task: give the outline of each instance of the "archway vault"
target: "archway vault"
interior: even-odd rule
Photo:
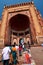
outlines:
[[[9,25],[10,25],[12,30],[19,31],[23,31],[27,29],[28,27],[29,29],[30,23],[29,17],[23,14],[18,14],[14,16],[9,20]]]
[[[5,41],[12,42],[12,38],[14,41],[15,37],[17,41],[17,38],[27,38],[25,39],[29,38],[30,38],[30,39],[33,43],[33,39],[34,33],[33,34],[34,30],[32,32],[33,27],[30,20],[28,15],[22,14],[17,14],[13,16],[9,19],[9,23],[7,29],[6,37]],[[13,38],[12,36],[13,34]],[[35,37],[34,36],[34,38],[35,38]],[[27,41],[27,40],[26,39],[26,41]]]
[[[27,37],[29,37],[32,38],[31,33],[32,33],[30,24],[31,23],[29,17],[27,15],[24,15],[24,14],[18,14],[10,18],[10,20],[9,20],[9,28],[8,29],[9,29],[9,35],[8,35],[9,38],[8,39],[11,37],[12,34],[18,37],[19,36],[20,37],[21,36],[21,37],[26,37],[26,35],[28,35]],[[9,28],[10,28],[10,29]]]

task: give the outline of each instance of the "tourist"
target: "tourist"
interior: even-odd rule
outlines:
[[[22,45],[23,51],[25,51],[24,44]]]
[[[12,48],[12,50],[13,62],[14,65],[17,65],[18,61],[17,58],[18,60],[17,54],[17,50],[15,46],[15,42]]]
[[[16,43],[16,47],[15,45],[17,52],[19,48],[19,47]]]
[[[31,53],[30,55],[29,51],[25,50],[27,51],[23,52],[24,61],[24,65],[25,64],[31,65]]]
[[[12,65],[13,64],[13,60],[12,51],[12,45],[10,43],[9,47],[11,51],[9,62],[9,65]]]
[[[19,45],[19,56],[22,56],[22,45]]]
[[[8,45],[6,43],[5,46],[2,51],[2,55],[3,65],[9,65],[9,58],[10,60],[9,54],[10,56],[11,51]]]
[[[24,51],[26,51],[26,46],[27,46],[25,42],[24,44]]]
[[[27,44],[28,42],[28,49],[30,49],[31,45],[30,47],[30,42],[28,40]]]

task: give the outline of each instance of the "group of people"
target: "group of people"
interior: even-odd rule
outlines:
[[[15,65],[17,65],[17,62],[19,65],[18,57],[18,53],[17,53],[19,50],[19,56],[22,56],[22,50],[24,52],[26,48],[26,44],[25,43],[23,44],[18,45],[20,46],[16,45],[15,41],[14,44],[15,45],[10,46],[12,45],[9,45],[5,44],[5,46],[2,51],[2,59],[3,65],[12,65],[10,64]],[[28,48],[30,48],[29,41],[28,43]]]
[[[15,42],[13,46],[8,46],[10,45],[5,44],[5,46],[2,51],[2,59],[3,65],[12,65],[10,64],[15,65],[18,63],[17,57],[18,59],[17,54],[17,47],[15,47]]]

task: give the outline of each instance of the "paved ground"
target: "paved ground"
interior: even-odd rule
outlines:
[[[43,47],[31,47],[31,52],[32,56],[35,61],[36,65],[43,65]]]
[[[33,63],[35,60],[36,65],[43,65],[43,47],[31,47],[31,53],[33,60],[34,58]],[[22,63],[21,60],[19,65],[22,65],[20,64],[24,65]],[[0,65],[2,65],[2,63],[0,63]],[[1,49],[0,52],[1,54]]]

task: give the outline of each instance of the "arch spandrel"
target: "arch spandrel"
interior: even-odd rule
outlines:
[[[9,13],[8,16],[8,21],[14,16],[18,14],[22,14],[27,16],[30,17],[30,13],[28,8],[28,10],[25,9],[24,11],[14,12]]]

